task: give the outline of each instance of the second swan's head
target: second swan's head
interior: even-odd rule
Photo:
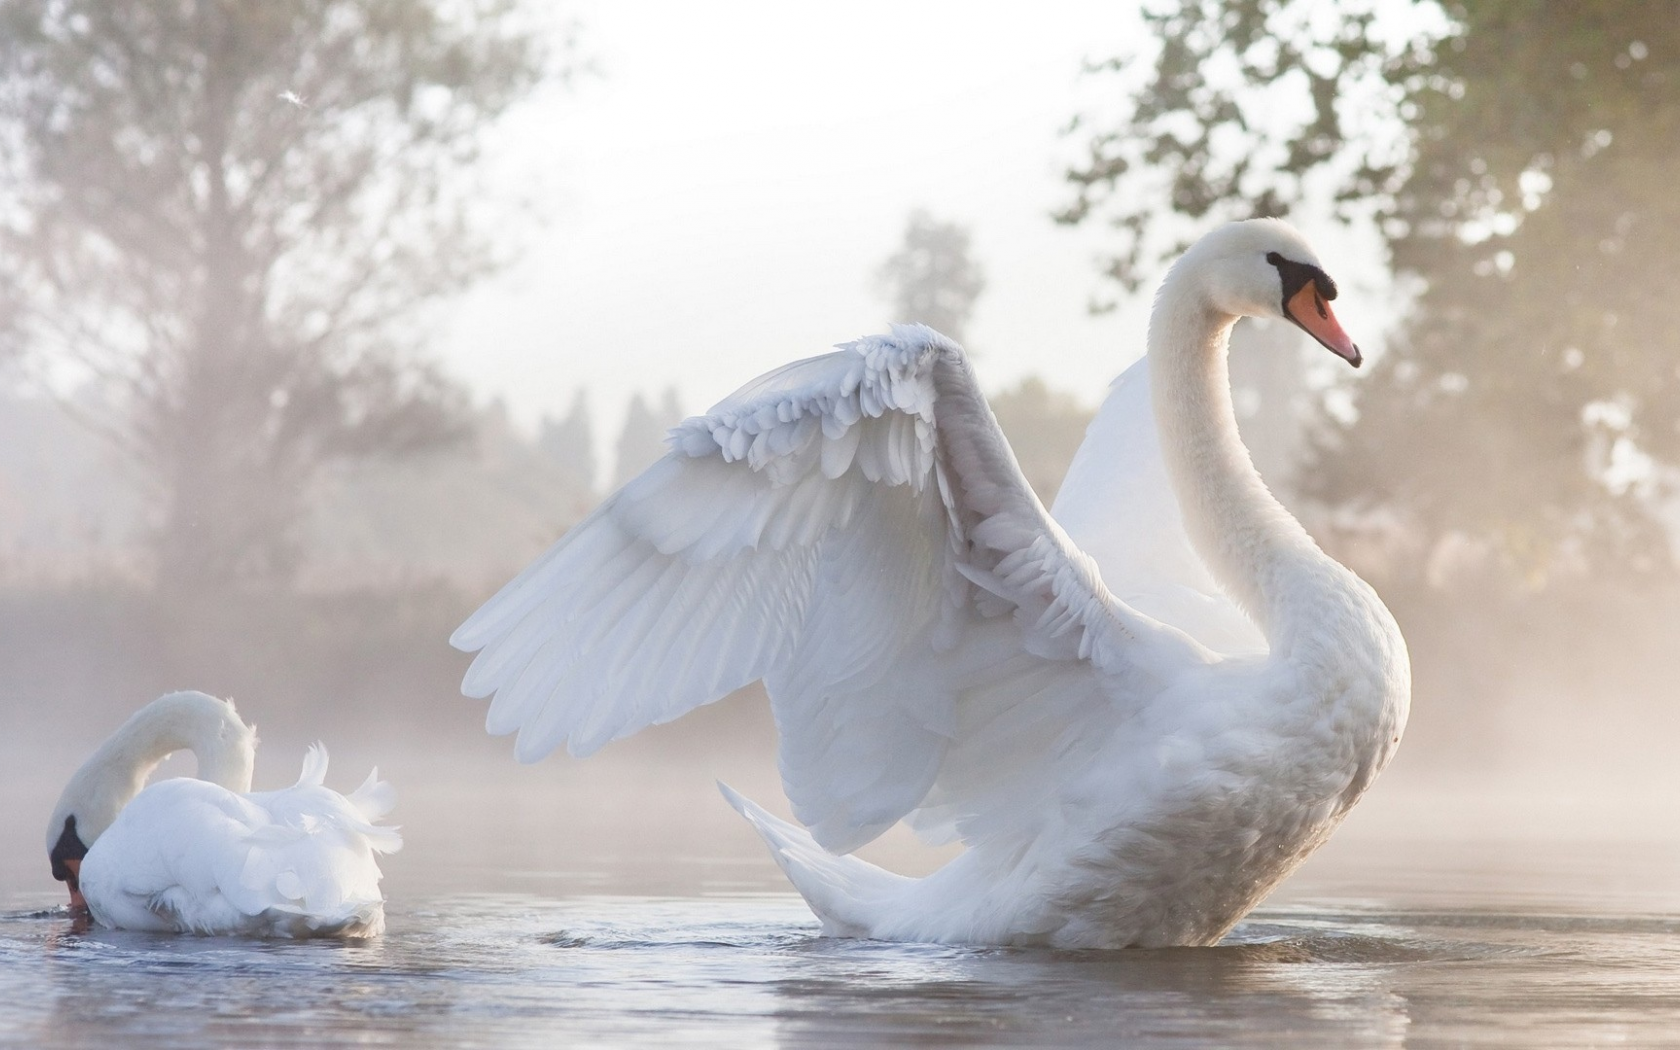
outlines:
[[[1231,223],[1206,235],[1187,251],[1170,272],[1162,292],[1186,282],[1198,287],[1214,308],[1229,315],[1288,320],[1308,333],[1322,345],[1357,368],[1363,361],[1359,348],[1342,329],[1328,303],[1337,297],[1337,285],[1323,269],[1315,252],[1295,229],[1279,219],[1264,218]]]

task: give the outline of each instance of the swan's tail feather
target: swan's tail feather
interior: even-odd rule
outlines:
[[[769,847],[775,860],[821,921],[825,936],[870,938],[881,935],[880,927],[890,908],[916,880],[894,874],[858,858],[833,854],[822,848],[806,830],[776,818],[720,781],[717,785],[727,801],[754,827]]]
[[[396,800],[396,792],[389,782],[380,780],[378,768],[374,767],[362,784],[346,798],[370,823],[385,816],[394,808]]]
[[[323,786],[329,762],[328,752],[324,744],[318,741],[309,746],[306,752],[297,786]]]
[[[376,766],[364,782],[346,799],[353,812],[361,817],[362,821],[352,821],[348,825],[365,837],[368,847],[376,853],[385,854],[397,852],[403,846],[399,827],[376,823],[379,819],[387,815],[395,806],[396,792],[389,782],[380,780]]]

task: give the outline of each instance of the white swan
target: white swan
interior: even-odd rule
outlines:
[[[1229,330],[1240,315],[1290,319],[1355,366],[1361,356],[1328,309],[1336,289],[1301,236],[1281,221],[1254,219],[1208,234],[1170,270],[1154,307],[1146,359],[1122,376],[1089,431],[1051,516],[1030,491],[960,349],[924,326],[903,326],[768,374],[672,432],[672,452],[617,493],[471,617],[451,641],[478,654],[462,686],[469,696],[491,696],[488,730],[518,733],[517,756],[534,761],[564,741],[578,755],[763,678],[779,725],[781,774],[801,830],[729,793],[832,935],[962,943],[1105,947],[1212,944],[1324,840],[1392,756],[1407,716],[1410,666],[1398,628],[1371,588],[1324,554],[1262,484],[1237,434],[1226,367]],[[933,840],[961,838],[969,849],[927,878],[907,879],[845,855],[903,817]]]
[[[384,920],[376,855],[400,848],[398,830],[373,823],[392,807],[394,792],[374,774],[348,798],[323,786],[328,754],[319,744],[309,749],[297,785],[277,791],[250,793],[256,736],[230,703],[199,692],[178,692],[159,697],[132,716],[73,774],[49,822],[47,844],[54,877],[68,883],[73,908],[84,905],[98,924],[116,929],[270,936],[371,936],[382,932]],[[144,786],[148,776],[170,753],[189,748],[197,758],[199,779],[178,778]]]

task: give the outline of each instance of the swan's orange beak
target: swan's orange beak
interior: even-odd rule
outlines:
[[[80,859],[67,859],[62,862],[69,876],[65,881],[68,887],[70,896],[70,907],[72,911],[87,911],[86,901],[79,888],[79,877]]]
[[[1362,364],[1362,356],[1359,349],[1341,327],[1330,308],[1329,303],[1320,292],[1315,281],[1307,281],[1284,306],[1287,317],[1324,346],[1357,368]]]

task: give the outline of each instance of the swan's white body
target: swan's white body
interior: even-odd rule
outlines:
[[[1263,263],[1272,251],[1321,275],[1310,248],[1281,222],[1237,223],[1204,239],[1172,271],[1157,302],[1147,359],[1122,376],[1092,426],[1051,516],[1030,491],[960,349],[926,328],[906,325],[769,374],[673,432],[672,453],[621,490],[462,626],[453,642],[480,651],[462,688],[493,699],[487,728],[519,733],[518,756],[533,761],[564,741],[578,754],[764,679],[781,733],[781,771],[800,829],[725,791],[759,831],[830,934],[900,940],[1093,947],[1213,943],[1326,838],[1392,755],[1406,718],[1410,672],[1400,632],[1374,592],[1322,551],[1264,488],[1237,436],[1224,354],[1237,315],[1280,316],[1280,277]],[[969,849],[930,877],[908,880],[845,854],[902,818],[931,840],[962,839]]]
[[[290,937],[378,935],[384,922],[377,855],[401,847],[397,829],[375,823],[391,808],[394,793],[374,773],[348,798],[324,786],[328,754],[319,744],[309,749],[297,784],[277,791],[250,793],[255,737],[228,703],[197,692],[163,696],[130,719],[73,777],[49,827],[49,851],[63,833],[66,819],[87,847],[75,877],[91,915],[103,927],[135,930]],[[190,748],[198,757],[200,779],[176,778],[141,787],[149,773],[169,752]]]

